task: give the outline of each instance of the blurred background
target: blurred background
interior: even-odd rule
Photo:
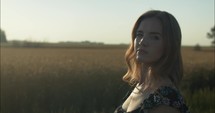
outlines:
[[[127,69],[124,58],[124,54],[131,40],[131,33],[134,23],[140,15],[149,10],[161,10],[166,11],[174,15],[179,22],[182,32],[182,53],[184,65],[184,77],[180,88],[192,113],[214,113],[215,92],[214,88],[215,52],[214,0],[200,1],[192,0],[187,1],[183,0],[126,0],[122,1],[118,0],[93,0],[89,1],[83,0],[24,0],[1,0],[1,71],[1,113],[112,113],[117,106],[121,104],[124,96],[129,89],[129,85],[123,82],[121,78],[126,73]]]

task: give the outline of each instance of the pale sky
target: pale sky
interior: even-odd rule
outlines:
[[[182,45],[196,45],[197,43],[201,45],[210,45],[212,40],[206,38],[206,34],[214,25],[214,0],[1,0],[1,27],[5,32],[8,40],[18,40],[41,41],[49,42],[68,41],[82,41],[103,42],[107,44],[116,44],[123,43],[127,44],[130,43],[131,37],[131,32],[134,24],[138,17],[145,12],[152,9],[167,11],[175,16],[181,27],[183,37],[182,38]]]

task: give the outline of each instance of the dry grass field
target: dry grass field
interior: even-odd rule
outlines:
[[[124,55],[126,48],[5,48],[1,47],[1,113],[112,113],[115,107],[119,105],[128,88],[127,84],[123,83],[121,78],[127,69],[124,60]],[[183,47],[182,51],[185,73],[185,81],[189,81],[185,87],[190,86],[190,82],[194,78],[186,76],[196,76],[191,73],[196,72],[201,76],[211,76],[214,78],[214,49],[210,48],[205,48],[201,51],[193,51],[191,47]],[[214,112],[214,101],[212,103],[211,99],[214,100],[214,86],[212,89],[208,87],[195,91],[195,93],[189,92],[189,87],[184,93],[191,107],[191,110],[197,113],[204,113],[200,110],[208,109],[210,110],[204,112],[210,113]],[[204,95],[206,95],[208,100],[206,101],[202,101]],[[208,106],[201,108],[197,108],[203,104],[207,104]],[[201,75],[199,69],[203,69],[203,75]],[[192,99],[198,99],[194,102]]]
[[[192,70],[193,69],[198,67],[202,67],[212,69],[214,69],[215,63],[215,50],[212,48],[202,48],[202,51],[194,51],[192,47],[183,47],[182,50],[182,55],[183,59],[184,67],[185,72],[191,72]]]

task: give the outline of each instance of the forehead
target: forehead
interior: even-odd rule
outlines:
[[[159,20],[156,18],[149,18],[142,20],[137,30],[137,31],[141,31],[145,33],[150,32],[156,32],[162,34],[162,25],[160,21],[161,20]]]

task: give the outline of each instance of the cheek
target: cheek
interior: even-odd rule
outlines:
[[[153,51],[151,55],[152,55],[153,59],[158,60],[161,56],[162,58],[163,52],[163,47],[162,43],[156,43],[154,46]]]
[[[158,54],[158,59],[162,57],[163,55],[163,50],[160,50]]]
[[[159,58],[163,55],[164,51],[163,53],[163,48],[164,48],[162,44],[157,48],[157,55]]]

